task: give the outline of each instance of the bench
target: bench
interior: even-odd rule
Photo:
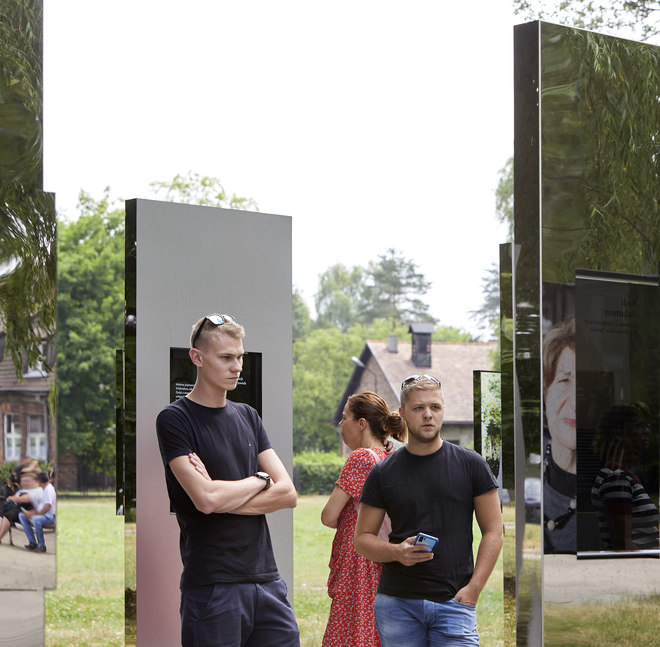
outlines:
[[[14,529],[20,530],[23,533],[25,533],[24,529],[19,521],[14,521],[16,522],[11,523],[9,529],[9,538],[11,546],[15,546],[13,539],[12,533]],[[51,525],[47,525],[43,526],[44,535],[45,534],[55,533],[55,524]]]

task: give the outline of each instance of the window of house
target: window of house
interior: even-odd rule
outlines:
[[[46,346],[46,341],[44,340],[41,346],[41,354],[35,364],[27,367],[23,364],[25,369],[23,375],[26,378],[41,377],[45,377],[46,373],[44,361],[46,354],[47,349]]]
[[[21,457],[21,430],[19,418],[14,414],[5,414],[3,418],[4,444],[5,461],[18,461]]]
[[[48,450],[47,434],[45,428],[43,416],[29,415],[28,420],[27,449],[27,453],[30,457],[35,458],[43,462],[47,462]]]

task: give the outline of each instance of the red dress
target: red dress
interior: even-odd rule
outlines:
[[[352,497],[341,512],[337,529],[333,542],[329,566],[328,593],[332,600],[329,618],[322,644],[323,647],[381,647],[375,624],[373,607],[382,566],[356,553],[353,540],[357,516],[356,503],[359,499],[366,477],[376,461],[372,453],[365,448],[358,448],[349,455],[336,483],[343,490]],[[374,449],[380,460],[387,455],[383,449]]]

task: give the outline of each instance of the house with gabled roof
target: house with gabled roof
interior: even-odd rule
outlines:
[[[413,374],[430,374],[441,380],[445,401],[445,416],[441,434],[444,440],[472,447],[474,426],[473,401],[473,370],[492,370],[497,350],[497,342],[435,342],[431,340],[435,325],[428,323],[416,323],[409,326],[410,340],[398,340],[396,335],[389,336],[385,341],[367,341],[359,357],[352,357],[355,367],[335,413],[334,423],[338,424],[347,399],[351,394],[366,390],[374,391],[384,398],[392,412],[399,408],[399,392],[402,381]]]

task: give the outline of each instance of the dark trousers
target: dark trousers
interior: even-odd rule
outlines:
[[[182,647],[299,647],[299,631],[293,610],[286,597],[287,589],[285,582],[281,578],[272,582],[257,584],[228,584],[220,583],[183,589],[181,595]]]

